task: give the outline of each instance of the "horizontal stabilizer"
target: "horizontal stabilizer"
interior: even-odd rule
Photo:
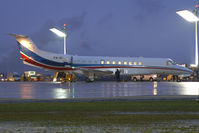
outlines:
[[[19,35],[10,33],[9,35],[14,37],[17,38],[28,38],[28,36]]]

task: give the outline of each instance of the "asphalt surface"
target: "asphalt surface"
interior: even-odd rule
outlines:
[[[51,99],[55,100],[58,99],[66,99],[65,101],[73,99],[77,99],[76,102],[80,99],[96,99],[101,98],[99,99],[113,98],[114,100],[118,98],[129,97],[134,97],[139,99],[139,97],[144,97],[155,96],[149,99],[156,99],[156,97],[162,97],[164,100],[166,97],[181,96],[186,97],[199,95],[199,82],[114,82],[106,81],[102,82],[98,82],[88,83],[83,82],[67,83],[62,84],[58,83],[48,82],[0,82],[0,99],[36,99],[40,100],[42,99],[46,100]]]

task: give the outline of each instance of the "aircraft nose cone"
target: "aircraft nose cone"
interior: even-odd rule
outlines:
[[[189,69],[190,68],[186,68],[184,69],[188,72],[186,73],[193,74],[193,70]]]

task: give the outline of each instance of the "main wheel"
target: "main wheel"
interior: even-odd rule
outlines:
[[[94,79],[92,79],[86,78],[86,82],[94,82]]]
[[[136,76],[135,78],[134,76],[133,81],[136,82],[137,80]]]
[[[151,78],[150,76],[149,81],[151,81],[152,83],[153,79],[152,76]]]

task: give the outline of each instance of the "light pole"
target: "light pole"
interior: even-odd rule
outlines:
[[[66,36],[67,38],[66,29],[66,24],[64,24],[64,32],[61,30],[56,29],[58,28],[54,28],[48,29],[60,37],[63,37],[64,39],[64,54],[65,56],[67,51],[66,46]],[[53,82],[57,81],[57,77],[59,72],[55,72],[53,79]],[[68,74],[66,73],[65,73],[66,75]]]
[[[64,24],[64,35],[65,33],[64,40],[64,54],[66,55],[67,50],[66,45],[66,24]]]
[[[64,39],[64,54],[65,56],[67,51],[66,44],[66,36],[67,38],[66,29],[66,24],[64,24],[64,32],[60,30],[56,29],[58,28],[54,28],[48,29],[60,37],[63,37]]]
[[[195,66],[197,70],[197,80],[199,80],[199,72],[198,68],[199,70],[198,63],[198,20],[199,22],[198,13],[198,5],[193,6],[196,8],[192,11],[194,12],[188,11],[190,10],[185,10],[177,11],[176,13],[180,16],[186,20],[190,22],[195,22],[195,64],[191,66]]]

